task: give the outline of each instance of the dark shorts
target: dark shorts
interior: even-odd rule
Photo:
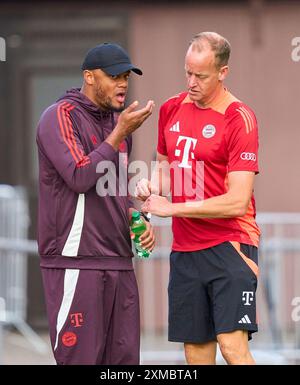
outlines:
[[[170,277],[168,290],[169,296],[169,341],[193,343],[203,343],[216,340],[217,334],[240,330],[247,330],[250,340],[252,333],[258,331],[256,315],[256,294],[258,269],[257,264],[257,247],[236,242],[225,242],[210,248],[193,252],[172,252],[170,258]]]
[[[79,364],[102,365],[139,365],[140,338],[139,301],[136,279],[133,270],[125,271],[85,270],[42,268],[42,272],[46,303],[50,332],[51,342],[56,362],[62,365]]]

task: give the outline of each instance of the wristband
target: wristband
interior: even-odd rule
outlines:
[[[144,212],[140,212],[140,216],[144,218],[147,222],[150,222],[150,220]]]

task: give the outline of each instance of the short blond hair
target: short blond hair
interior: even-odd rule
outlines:
[[[194,36],[190,42],[190,47],[195,48],[199,51],[203,50],[208,47],[213,51],[215,55],[215,59],[216,67],[219,68],[228,64],[229,59],[231,50],[231,46],[227,39],[215,32],[201,32]]]

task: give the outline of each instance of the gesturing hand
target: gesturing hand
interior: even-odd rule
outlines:
[[[152,113],[154,106],[154,102],[151,100],[149,100],[146,106],[138,110],[135,110],[138,105],[137,101],[134,102],[122,112],[119,116],[118,121],[114,129],[111,133],[106,139],[105,142],[109,143],[115,150],[118,150],[120,144],[125,138],[136,130]]]
[[[125,109],[120,115],[115,129],[122,135],[126,137],[133,132],[153,113],[154,102],[150,99],[145,107],[138,110],[135,110],[138,105],[137,101],[134,102]]]

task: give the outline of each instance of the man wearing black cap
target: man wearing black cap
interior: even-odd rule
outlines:
[[[142,71],[133,65],[124,49],[117,45],[104,43],[88,51],[82,66],[83,74],[83,84],[81,89],[71,89],[43,113],[38,126],[37,139],[39,155],[39,216],[38,241],[51,341],[55,358],[58,364],[139,364],[139,309],[138,292],[132,262],[132,253],[129,227],[130,213],[134,210],[127,195],[121,193],[121,175],[122,167],[127,169],[127,158],[130,153],[132,144],[131,134],[151,115],[154,104],[150,100],[145,107],[137,110],[138,101],[124,109],[129,77],[132,71],[142,76]],[[107,171],[112,171],[116,188],[115,193],[102,193],[96,186],[98,181],[107,175]],[[152,226],[147,222],[147,230],[143,235],[142,246],[151,251],[155,242]]]

